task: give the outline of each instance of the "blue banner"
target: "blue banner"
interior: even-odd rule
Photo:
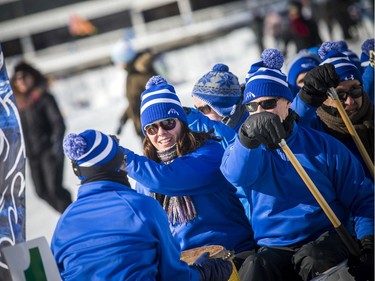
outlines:
[[[0,44],[0,176],[0,250],[4,247],[17,244],[25,241],[25,228],[26,224],[25,203],[25,167],[26,161],[25,148],[19,115],[7,73],[5,63],[4,57]],[[9,269],[1,252],[0,261],[0,280],[10,280]]]

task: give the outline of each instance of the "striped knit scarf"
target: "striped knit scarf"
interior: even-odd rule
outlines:
[[[169,222],[174,226],[178,224],[186,223],[192,220],[197,216],[194,204],[193,204],[191,196],[169,196],[161,194],[155,193],[151,193],[151,197],[152,197],[158,201],[166,212],[168,216]],[[168,149],[164,151],[157,151],[158,156],[160,160],[166,164],[171,163],[177,156],[176,144]]]

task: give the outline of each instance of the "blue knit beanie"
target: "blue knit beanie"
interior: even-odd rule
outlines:
[[[144,135],[147,135],[144,129],[147,125],[159,120],[171,118],[176,118],[183,122],[187,125],[187,119],[186,114],[177,95],[176,95],[174,87],[167,82],[164,78],[158,75],[159,76],[152,76],[149,80],[146,85],[146,89],[141,95],[141,124]]]
[[[121,151],[116,140],[100,131],[90,129],[78,134],[71,133],[66,136],[63,141],[63,149],[66,156],[79,166],[77,169],[81,169],[85,172],[77,176],[81,179],[86,178],[88,174],[95,172],[106,171],[118,171],[123,161],[123,155],[119,155]]]
[[[288,63],[287,68],[287,80],[290,86],[295,86],[297,85],[296,81],[299,74],[310,71],[312,69],[319,65],[321,61],[321,59],[317,54],[311,53],[307,51],[301,51]]]
[[[322,59],[321,65],[326,63],[330,63],[334,65],[336,72],[340,78],[340,81],[353,80],[358,79],[362,84],[362,76],[358,68],[352,63],[348,57],[339,51],[340,46],[338,42],[326,41],[320,46],[319,51],[319,55]]]
[[[339,45],[338,51],[339,51],[348,57],[349,59],[360,71],[361,73],[361,62],[357,54],[351,50],[349,48],[346,42],[342,40],[341,41],[337,41],[337,42]]]
[[[369,64],[370,56],[370,52],[371,50],[374,51],[374,38],[372,38],[364,41],[361,46],[361,51],[362,51],[360,59],[362,68],[366,68]]]
[[[294,100],[291,90],[289,89],[285,74],[280,71],[284,62],[284,58],[282,54],[278,49],[270,48],[263,51],[261,55],[261,61],[258,62],[252,65],[245,79],[246,85],[244,92],[244,99],[243,104],[248,103],[255,99],[268,96],[273,97],[282,97],[290,101]]]
[[[218,114],[223,117],[231,116],[235,112],[237,103],[240,101],[242,96],[241,87],[237,77],[229,71],[229,67],[224,64],[215,64],[211,71],[202,76],[194,86],[192,93],[192,95],[198,97],[209,105]]]

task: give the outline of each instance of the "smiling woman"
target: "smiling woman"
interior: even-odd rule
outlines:
[[[237,267],[241,266],[243,260],[254,247],[251,227],[239,199],[236,194],[236,189],[225,180],[219,168],[224,151],[217,138],[207,132],[195,132],[189,129],[186,115],[173,86],[160,76],[153,76],[146,85],[146,89],[141,96],[141,121],[144,135],[143,150],[144,156],[138,155],[128,149],[124,149],[126,160],[125,170],[136,183],[135,187],[138,192],[151,196],[160,203],[168,217],[170,227],[175,237],[180,243],[181,251],[208,245],[220,245],[235,253],[234,261]]]

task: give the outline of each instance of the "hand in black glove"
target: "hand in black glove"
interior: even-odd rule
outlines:
[[[374,270],[374,236],[367,236],[360,240],[361,246],[361,252],[360,261],[365,264],[368,265],[372,273]]]
[[[191,267],[192,267],[198,270],[200,274],[200,281],[226,281],[229,279],[233,269],[232,264],[230,261],[219,258],[214,258],[210,259],[208,251],[201,255],[195,262]]]
[[[306,103],[310,105],[316,106],[320,106],[328,97],[327,90],[332,87],[336,88],[339,83],[339,77],[337,74],[333,65],[329,63],[327,63],[316,67],[308,72],[304,78],[304,85],[299,93],[300,98]]]
[[[282,139],[286,138],[286,133],[279,116],[270,112],[265,111],[258,113],[254,114],[248,117],[240,128],[239,135],[240,140],[243,145],[249,148],[255,148],[263,144],[270,149],[274,149],[278,148],[280,143]]]

